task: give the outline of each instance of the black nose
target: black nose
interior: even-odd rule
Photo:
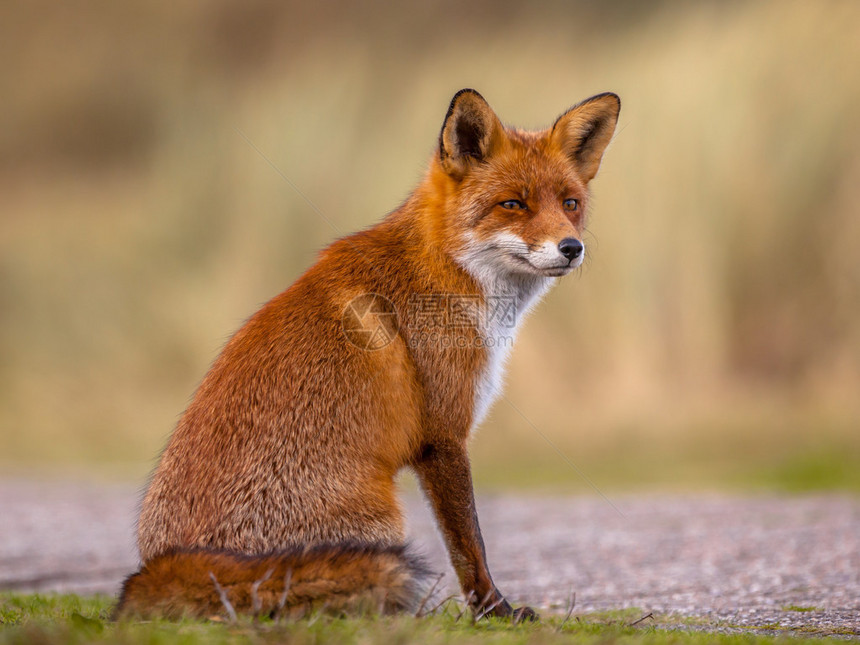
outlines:
[[[577,259],[584,252],[584,246],[581,241],[575,238],[565,238],[559,243],[558,248],[561,253],[569,260]]]

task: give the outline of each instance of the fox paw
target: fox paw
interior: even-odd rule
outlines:
[[[539,620],[539,616],[531,607],[523,606],[513,611],[512,618],[513,623],[516,624],[523,622],[535,622]]]

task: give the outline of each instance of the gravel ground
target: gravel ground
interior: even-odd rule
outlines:
[[[763,631],[833,633],[860,638],[860,498],[836,495],[792,497],[734,497],[715,495],[617,497],[610,503],[600,497],[480,496],[479,512],[494,580],[513,602],[564,612],[572,591],[577,595],[575,613],[634,607],[656,616],[657,624],[720,631],[751,628]],[[138,494],[135,488],[0,480],[0,589],[116,593],[123,577],[137,568],[134,524]],[[448,571],[442,581],[454,593],[454,578],[428,511],[417,497],[405,497],[412,539],[440,572]]]

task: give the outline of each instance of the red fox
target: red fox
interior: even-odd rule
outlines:
[[[385,612],[416,609],[429,576],[426,566],[405,547],[403,514],[396,495],[395,476],[404,466],[414,470],[434,512],[464,595],[475,611],[518,619],[537,617],[527,606],[515,612],[492,581],[477,518],[467,448],[470,433],[483,419],[500,390],[504,363],[519,322],[551,285],[583,263],[585,249],[582,240],[590,183],[615,129],[621,102],[612,92],[594,96],[563,113],[547,131],[528,132],[504,126],[479,93],[465,88],[452,98],[427,175],[405,202],[375,226],[333,242],[294,284],[263,306],[229,341],[205,377],[165,448],[143,500],[137,535],[143,569],[125,580],[117,616],[210,616],[224,609],[281,616],[320,607],[348,611],[358,599],[368,598]]]

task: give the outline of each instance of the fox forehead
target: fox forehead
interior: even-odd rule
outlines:
[[[573,165],[558,146],[553,144],[548,131],[533,132],[506,128],[506,141],[502,150],[473,172],[471,178],[476,184],[480,184],[486,201],[490,202],[506,199],[534,200],[540,202],[571,198],[582,200],[586,197],[585,184],[578,175]]]

